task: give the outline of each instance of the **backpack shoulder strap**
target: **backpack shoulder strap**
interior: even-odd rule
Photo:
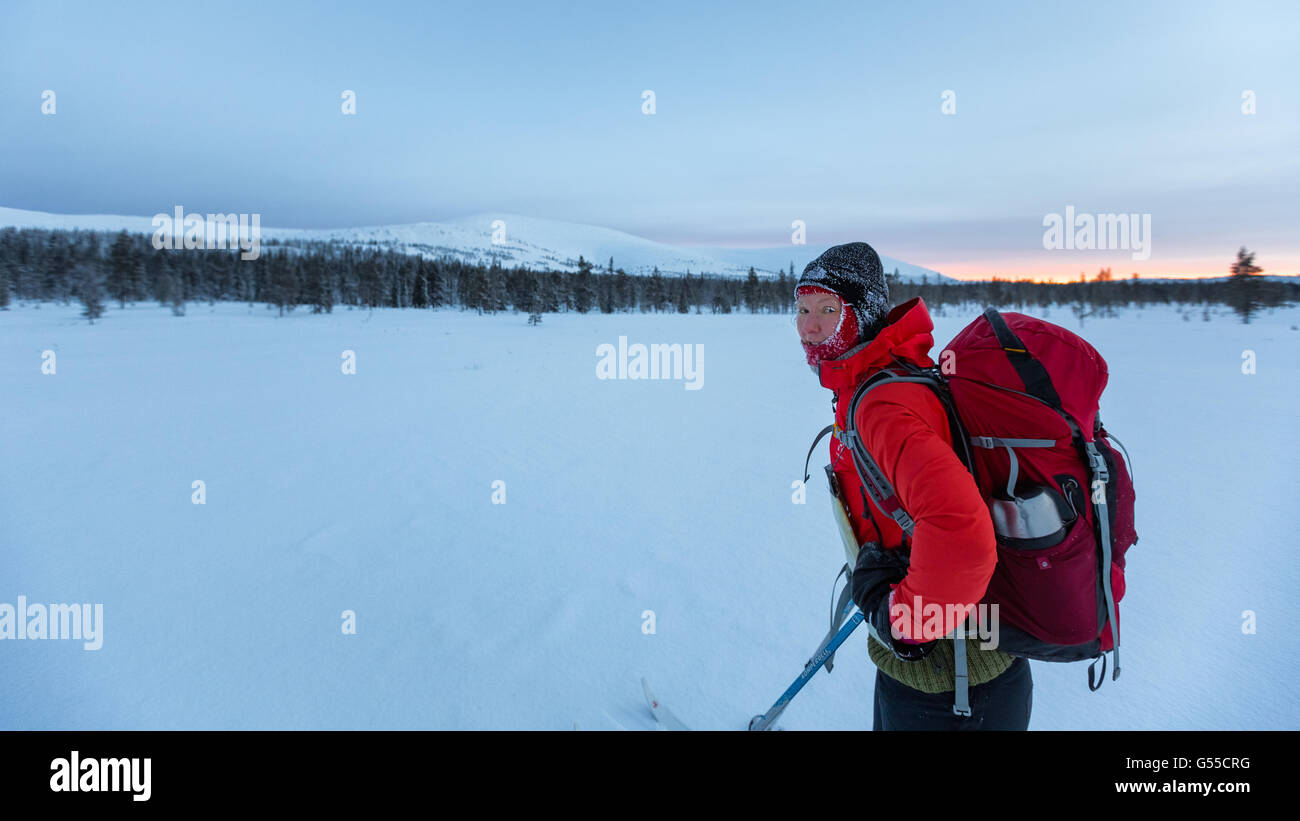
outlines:
[[[846,429],[838,434],[850,451],[863,486],[879,508],[894,519],[909,539],[913,536],[914,522],[902,505],[895,490],[866,448],[855,428],[856,407],[866,393],[879,385],[897,382],[911,382],[925,385],[935,392],[949,417],[954,446],[960,443],[957,453],[969,471],[973,465],[967,443],[967,439],[942,375],[936,369],[921,369],[896,359],[904,366],[904,373],[885,370],[869,379],[855,391],[847,410]],[[963,631],[959,627],[954,636],[954,699],[953,710],[956,715],[967,717],[971,715],[968,692],[968,662]]]
[[[902,362],[906,369],[903,373],[887,368],[864,382],[854,393],[847,409],[845,429],[838,434],[843,444],[849,448],[864,488],[879,508],[892,518],[910,539],[914,526],[913,520],[903,507],[894,488],[867,449],[855,425],[857,408],[865,395],[871,390],[881,385],[895,383],[915,383],[924,385],[935,393],[948,416],[954,446],[964,465],[970,470],[973,464],[964,432],[954,407],[945,382],[936,369],[922,369]]]

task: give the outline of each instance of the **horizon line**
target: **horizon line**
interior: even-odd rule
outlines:
[[[668,247],[762,252],[788,248],[819,247],[826,243],[760,245],[745,243],[665,242],[618,228],[506,211],[496,212],[477,210],[449,219],[457,222],[474,216],[491,216],[494,212],[503,217],[513,216],[609,230]],[[994,281],[1060,284],[1075,282],[1095,282],[1091,277],[1075,278],[1074,274],[1022,273],[1026,266],[1023,261],[1014,267],[1021,270],[1002,273],[950,273],[923,263],[887,255],[899,262],[936,273],[943,278],[957,282],[990,282]],[[1115,282],[1128,280],[1145,281],[1166,279],[1207,280],[1230,277],[1231,273],[1219,272],[1133,272],[1130,276],[1114,275],[1111,281]],[[356,224],[322,228],[303,228],[271,225],[266,227],[274,230],[324,232],[428,224],[441,224],[441,220],[427,219],[413,222]],[[0,209],[66,218],[89,217],[119,217],[131,219],[151,219],[157,216],[107,213],[62,213],[0,205]],[[63,229],[47,226],[0,225],[0,228],[41,228],[47,230],[85,230],[113,234],[114,229],[95,229],[85,228]],[[1263,271],[1255,276],[1296,277],[1300,274]],[[958,263],[957,269],[976,267]],[[788,270],[783,266],[779,272],[785,276]],[[197,215],[206,211],[192,211]],[[928,276],[922,274],[908,276]]]

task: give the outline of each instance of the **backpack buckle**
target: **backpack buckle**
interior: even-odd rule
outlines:
[[[1088,455],[1091,469],[1095,478],[1106,484],[1109,479],[1109,473],[1104,459],[1093,442],[1087,442],[1086,447]]]

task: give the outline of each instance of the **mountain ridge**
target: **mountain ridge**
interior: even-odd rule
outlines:
[[[668,245],[611,228],[508,213],[477,213],[450,220],[326,229],[260,228],[262,245],[291,241],[332,242],[357,246],[375,246],[433,257],[448,255],[470,263],[516,265],[576,271],[580,255],[590,261],[596,270],[606,269],[609,258],[629,274],[648,275],[657,267],[663,275],[712,273],[724,276],[746,276],[751,265],[760,276],[771,277],[787,271],[793,261],[796,273],[831,245],[797,245],[762,248],[735,248]],[[0,207],[0,227],[59,229],[153,234],[153,217],[91,214],[71,215]],[[881,262],[887,274],[897,269],[903,281],[957,281],[936,271],[882,255]]]

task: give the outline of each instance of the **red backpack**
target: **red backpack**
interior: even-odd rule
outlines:
[[[1120,676],[1118,603],[1125,593],[1125,551],[1138,540],[1134,525],[1134,489],[1127,463],[1114,449],[1099,416],[1099,400],[1109,378],[1105,361],[1086,340],[1059,326],[1017,312],[1001,314],[990,306],[942,350],[934,368],[919,368],[898,360],[903,367],[885,369],[865,381],[852,396],[841,441],[848,446],[868,496],[911,537],[912,522],[893,489],[853,429],[857,404],[870,389],[893,382],[917,382],[932,388],[946,408],[956,450],[988,504],[997,537],[997,564],[981,604],[998,604],[998,649],[1015,656],[1055,662],[1095,659],[1089,667],[1089,689],[1097,690],[1105,679],[1105,653],[1114,650],[1113,680]],[[964,652],[958,652],[958,676],[964,672]],[[1098,659],[1102,664],[1099,676],[1093,676]]]

